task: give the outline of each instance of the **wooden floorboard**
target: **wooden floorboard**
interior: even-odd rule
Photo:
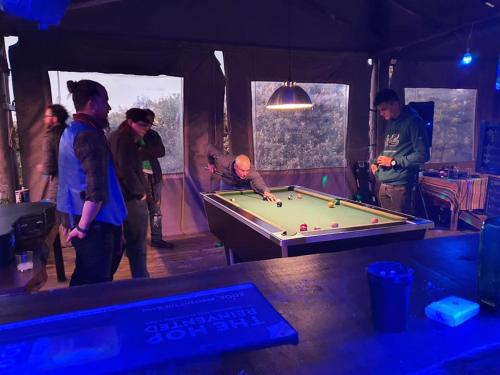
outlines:
[[[148,245],[147,254],[148,270],[152,278],[156,278],[188,273],[215,268],[223,268],[227,266],[223,247],[218,246],[219,242],[211,233],[200,233],[193,235],[188,235],[176,237],[169,237],[168,241],[174,243],[175,247],[172,249],[167,249],[155,248]],[[66,282],[57,282],[55,266],[52,259],[47,266],[48,280],[41,290],[48,290],[58,288],[67,287],[74,268],[75,254],[73,247],[63,248],[63,255],[67,280]],[[128,260],[126,256],[124,256],[116,273],[114,279],[117,280],[129,279],[131,277]]]
[[[173,242],[176,246],[172,249],[165,249],[155,248],[148,246],[148,269],[152,278],[166,277],[216,268],[220,268],[223,270],[227,266],[223,247],[217,246],[220,245],[218,239],[208,232],[198,234],[173,237],[169,237],[168,241]],[[73,248],[63,248],[63,252],[66,274],[68,281],[64,282],[57,282],[55,266],[52,261],[47,265],[48,280],[42,290],[48,290],[58,288],[67,287],[74,267],[75,254]],[[438,228],[427,231],[426,238],[433,238],[447,236],[453,236],[471,233],[476,231],[468,229],[464,229],[456,231],[451,231],[445,228]],[[114,279],[117,280],[129,279],[131,277],[129,268],[128,259],[124,256]]]

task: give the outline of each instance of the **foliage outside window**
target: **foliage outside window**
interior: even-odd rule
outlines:
[[[161,137],[167,154],[159,160],[163,173],[179,173],[183,171],[183,153],[182,98],[180,94],[171,94],[170,96],[156,100],[156,101],[146,96],[138,98],[132,107],[149,108],[155,113],[155,122],[152,129],[158,133]],[[109,120],[112,129],[118,127],[125,117],[125,111],[120,107],[120,111],[116,111],[109,115]]]
[[[477,91],[473,89],[409,88],[405,88],[405,97],[406,103],[411,102],[434,101],[435,105],[434,114],[433,135],[431,153],[431,162],[436,163],[465,162],[473,160],[475,119],[476,109],[476,99]]]
[[[270,96],[281,84],[280,82],[266,82],[258,81],[252,83],[253,97],[253,132],[256,168],[260,170],[283,170],[304,169],[345,166],[345,144],[348,113],[348,106],[349,86],[337,84],[299,83],[310,96],[314,105],[313,110],[299,111],[269,111],[265,106]]]
[[[65,72],[49,72],[51,84],[53,102],[64,105],[70,114],[74,113],[74,107],[70,97],[67,93],[66,84],[67,80],[91,79],[103,84],[107,91],[112,109],[108,116],[111,130],[115,130],[125,119],[125,113],[128,109],[133,107],[148,108],[155,112],[155,124],[153,128],[161,137],[166,150],[166,156],[159,159],[163,173],[178,173],[183,171],[183,101],[182,93],[183,79],[178,77],[160,76],[145,76],[114,74]]]

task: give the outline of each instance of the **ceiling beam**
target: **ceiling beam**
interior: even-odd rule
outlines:
[[[443,31],[432,34],[422,38],[408,42],[408,43],[390,47],[380,51],[376,51],[377,55],[382,56],[391,53],[395,51],[402,51],[406,49],[415,47],[422,44],[432,42],[444,38],[451,36],[451,35],[464,30],[469,30],[474,24],[474,27],[481,25],[494,20],[500,18],[500,13],[497,13],[491,16],[478,19],[453,27]]]
[[[442,24],[440,23],[435,19],[423,14],[399,0],[391,0],[394,5],[395,5],[408,14],[416,17],[420,19],[423,23],[428,25],[434,28],[434,29],[438,29],[442,27]]]
[[[299,0],[307,7],[316,13],[318,13],[328,20],[328,22],[332,24],[332,26],[337,27],[341,26],[350,30],[353,34],[362,37],[372,36],[370,37],[373,39],[371,42],[379,43],[383,40],[377,35],[374,35],[368,32],[368,30],[359,27],[354,23],[350,20],[340,17],[332,11],[327,7],[317,0]]]
[[[86,8],[95,7],[110,4],[108,3],[113,3],[123,1],[121,0],[83,0],[79,1],[74,1],[68,6],[67,10],[74,10]]]

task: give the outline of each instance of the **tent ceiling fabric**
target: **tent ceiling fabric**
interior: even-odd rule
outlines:
[[[287,0],[220,0],[216,1],[198,0],[74,0],[68,8],[59,27],[49,29],[56,33],[76,33],[102,35],[124,35],[138,38],[172,40],[208,44],[216,46],[253,46],[279,48],[288,48]],[[336,52],[350,52],[371,53],[409,46],[416,42],[444,34],[460,31],[461,26],[466,29],[472,24],[497,17],[500,11],[500,0],[495,8],[488,7],[479,0],[290,0],[292,24],[289,45],[294,49]],[[36,30],[36,25],[1,13],[0,20],[0,33],[16,35]]]

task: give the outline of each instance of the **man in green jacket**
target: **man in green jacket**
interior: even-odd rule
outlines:
[[[381,183],[378,196],[380,204],[383,208],[412,215],[412,194],[413,188],[417,182],[419,166],[430,159],[429,146],[424,122],[418,114],[409,106],[402,106],[395,91],[391,89],[383,89],[376,94],[374,104],[383,119],[387,121],[384,140],[384,149],[371,166],[371,170]]]

